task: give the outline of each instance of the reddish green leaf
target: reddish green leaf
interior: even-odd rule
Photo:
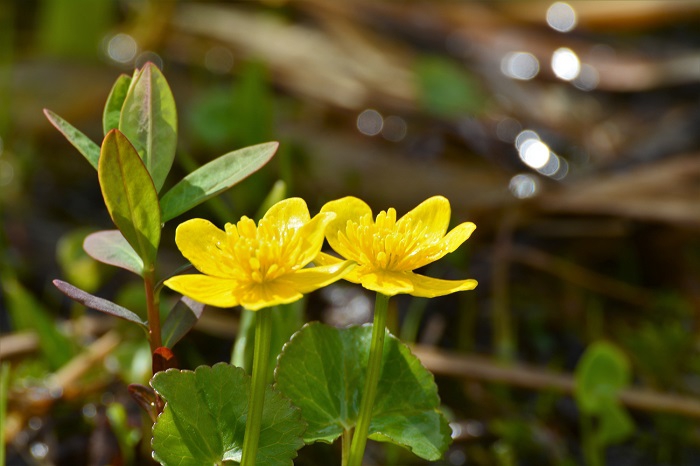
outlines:
[[[125,269],[130,271],[140,276],[143,274],[143,260],[127,241],[119,230],[106,230],[93,233],[87,236],[83,243],[83,248],[87,254],[97,261]]]
[[[165,222],[181,214],[212,197],[228,189],[265,165],[275,153],[279,145],[276,141],[248,147],[231,152],[217,158],[194,171],[185,177],[164,195],[161,200],[161,206],[163,213],[163,221]]]
[[[83,133],[55,113],[47,109],[44,109],[44,114],[50,122],[88,161],[96,170],[100,153],[100,147]]]
[[[106,102],[103,114],[103,127],[105,136],[111,129],[118,129],[122,108],[132,81],[132,77],[124,74],[123,74],[118,77],[111,91]]]
[[[141,157],[151,176],[157,191],[161,189],[173,163],[177,142],[177,119],[175,103],[172,93],[162,73],[154,64],[149,62],[141,70],[130,87],[123,104],[119,122],[119,129],[132,143]]]
[[[161,232],[161,216],[156,190],[147,169],[128,139],[118,130],[111,130],[103,141],[98,168],[98,176],[105,203],[112,219],[125,238],[142,259],[146,270],[154,265]]]

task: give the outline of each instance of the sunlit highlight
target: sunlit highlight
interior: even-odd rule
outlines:
[[[579,58],[571,49],[565,48],[558,48],[553,54],[551,64],[554,74],[561,79],[567,81],[574,80],[579,74],[581,70],[581,64]]]

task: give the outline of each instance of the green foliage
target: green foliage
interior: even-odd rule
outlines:
[[[129,88],[122,107],[119,123],[119,129],[128,139],[137,151],[152,178],[157,191],[161,189],[170,170],[174,159],[177,143],[177,118],[175,104],[173,96],[165,78],[159,69],[152,63],[147,63],[134,79]],[[102,124],[107,127],[107,122]]]
[[[363,391],[370,345],[372,326],[338,329],[318,323],[310,323],[303,327],[284,348],[279,358],[275,385],[299,407],[308,426],[304,439],[307,444],[319,441],[332,442],[344,432],[351,430],[356,423]],[[434,461],[441,457],[451,441],[449,424],[438,410],[439,399],[433,377],[410,352],[409,348],[388,333],[384,347],[381,376],[369,431],[371,439],[398,444],[409,449],[422,458]]]
[[[6,297],[10,317],[14,328],[19,331],[26,330],[33,330],[37,334],[40,349],[51,370],[56,370],[69,361],[77,352],[75,347],[69,338],[59,331],[48,310],[12,276],[5,273],[2,277],[3,290]]]
[[[56,253],[57,261],[61,268],[62,274],[67,278],[69,282],[73,283],[78,287],[89,292],[96,290],[100,284],[101,280],[100,266],[85,251],[82,246],[87,234],[87,230],[81,228],[70,232],[61,237],[58,242],[56,248]]]
[[[465,114],[478,112],[483,105],[482,91],[476,80],[463,68],[453,61],[439,57],[429,56],[418,60],[415,69],[419,86],[419,99],[423,106],[428,112],[440,117],[450,118]]]
[[[105,138],[101,150],[98,172],[98,176],[106,207],[112,219],[129,243],[143,260],[145,269],[150,269],[154,266],[161,233],[161,216],[157,193],[152,180],[146,167],[127,137],[118,130],[112,130]]]
[[[189,298],[183,296],[169,313],[162,326],[162,332],[163,346],[171,348],[194,326],[201,316],[204,309],[204,305]]]
[[[140,276],[143,274],[144,266],[142,259],[131,246],[119,230],[107,230],[93,233],[87,236],[83,243],[83,247],[87,254],[94,259],[103,263],[119,267],[132,272]]]
[[[44,113],[47,118],[56,129],[63,134],[66,139],[78,150],[96,170],[98,167],[98,161],[100,154],[100,147],[83,133],[55,113],[45,108]]]
[[[132,77],[124,74],[121,74],[118,78],[110,92],[103,111],[103,125],[104,137],[113,129],[118,129],[121,116],[121,112],[129,90],[133,81]]]
[[[586,418],[595,417],[598,421],[597,429],[593,430],[589,427],[584,429],[584,441],[587,445],[589,459],[601,457],[601,450],[607,445],[619,442],[627,438],[635,430],[633,421],[618,400],[618,393],[630,383],[631,375],[630,364],[625,354],[612,344],[601,341],[592,344],[585,352],[576,368],[574,393],[577,404],[583,417],[583,425],[591,424]]]
[[[275,142],[269,142],[231,152],[224,155],[191,172],[164,195],[161,201],[163,212],[163,221],[165,222],[181,214],[228,189],[259,169],[269,161],[275,153],[279,144]]]
[[[108,300],[94,296],[80,289],[60,280],[54,280],[54,285],[63,293],[75,301],[87,307],[140,325],[146,329],[146,323],[138,315],[131,311]]]
[[[212,367],[202,366],[193,371],[170,370],[158,373],[151,381],[151,385],[167,403],[153,428],[153,442],[154,458],[163,465],[198,466],[205,464],[222,464],[229,461],[240,462],[248,405],[248,393],[250,389],[250,379],[241,368],[221,363]],[[279,392],[268,386],[265,395],[266,400],[263,412],[260,440],[256,461],[257,465],[280,466],[291,465],[297,451],[303,444],[302,436],[305,426],[298,410]]]

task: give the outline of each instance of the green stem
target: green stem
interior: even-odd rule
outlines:
[[[385,333],[385,328],[389,297],[377,292],[375,304],[374,319],[372,330],[372,336],[364,392],[361,403],[359,415],[351,445],[348,466],[361,466],[367,439],[380,374]]]
[[[159,294],[155,290],[155,284],[154,269],[145,271],[144,276],[144,285],[146,297],[148,324],[149,343],[152,355],[158,347],[162,347],[161,327],[160,323],[159,302]]]
[[[253,366],[248,415],[246,423],[242,455],[241,466],[254,466],[256,459],[261,427],[261,423],[265,394],[270,353],[271,334],[272,327],[271,308],[265,308],[258,311],[257,317]]]
[[[352,430],[345,430],[344,428],[342,435],[342,451],[341,466],[348,466],[349,453],[352,439]]]

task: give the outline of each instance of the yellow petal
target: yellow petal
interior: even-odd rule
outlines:
[[[175,239],[178,247],[184,256],[201,272],[211,276],[224,278],[230,275],[227,265],[228,253],[220,248],[227,246],[227,234],[207,220],[201,219],[191,219],[177,226]]]
[[[313,263],[317,266],[325,266],[339,264],[345,261],[341,259],[334,256],[326,253],[321,252],[313,259]],[[342,278],[348,281],[359,284],[360,282],[360,274],[357,272],[364,267],[361,266],[357,266],[348,271]]]
[[[263,218],[269,223],[272,228],[281,232],[290,229],[297,230],[310,220],[310,216],[306,202],[300,198],[289,198],[278,202],[271,207],[265,214]]]
[[[303,297],[301,293],[288,284],[275,282],[250,287],[240,298],[240,305],[249,310],[256,311],[268,307],[295,302]]]
[[[445,198],[441,196],[434,196],[424,201],[406,214],[397,222],[398,231],[414,232],[414,236],[420,236],[420,241],[422,246],[437,242],[442,239],[446,232],[449,225],[451,211],[449,201]],[[416,228],[421,229],[416,232]]]
[[[301,293],[308,293],[317,289],[328,285],[342,278],[355,267],[355,263],[351,261],[339,261],[339,262],[329,265],[306,268],[279,278],[275,282],[289,285]]]
[[[397,294],[409,294],[413,291],[414,287],[408,273],[404,272],[392,272],[380,270],[360,275],[361,284],[364,288],[381,293],[387,296],[393,296]]]
[[[193,275],[181,275],[173,277],[165,281],[164,284],[175,291],[202,303],[224,308],[237,306],[239,304],[234,292],[237,284],[232,280],[200,275],[191,274]]]
[[[471,236],[472,232],[476,229],[476,225],[471,222],[465,222],[452,229],[435,247],[422,257],[417,257],[415,261],[415,269],[419,268],[423,266],[438,260],[447,254],[453,252]]]
[[[322,248],[325,236],[327,225],[335,218],[335,214],[329,212],[327,213],[320,213],[315,216],[298,230],[297,236],[301,242],[301,253],[297,261],[301,267],[305,266],[315,258]]]
[[[446,280],[433,278],[413,273],[408,273],[407,275],[413,286],[413,291],[408,294],[418,297],[432,298],[449,294],[456,292],[474,289],[478,285],[477,281],[472,279],[460,280]]]
[[[338,240],[338,233],[345,233],[348,220],[359,223],[361,218],[368,214],[371,216],[372,212],[370,207],[363,201],[357,198],[350,196],[326,203],[322,208],[320,212],[332,212],[337,215],[329,224],[326,230],[326,237],[331,247],[339,254],[347,259],[358,261],[359,256],[357,251],[344,247]]]

